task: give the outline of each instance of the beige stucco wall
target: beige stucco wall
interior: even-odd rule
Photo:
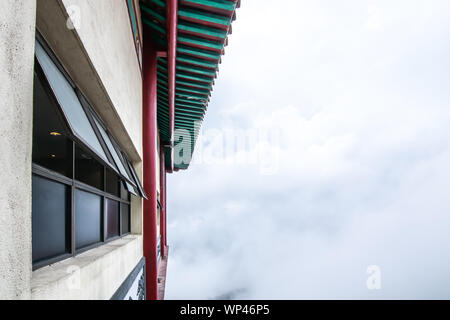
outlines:
[[[36,0],[2,0],[0,14],[0,147],[0,247],[0,299],[30,298],[30,282],[32,265],[31,258],[31,168],[32,114],[34,47]]]
[[[85,252],[77,256],[34,271],[32,281],[32,299],[37,300],[101,300],[110,299],[115,292],[141,259],[143,254],[142,240],[142,236],[136,235],[128,235],[126,237],[113,241],[94,249]]]

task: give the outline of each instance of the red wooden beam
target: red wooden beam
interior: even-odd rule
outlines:
[[[173,169],[173,157],[174,132],[175,104],[175,89],[176,67],[177,34],[178,4],[178,0],[168,0],[166,7],[167,12],[166,13],[167,28],[168,42],[168,80],[169,110],[169,114],[170,128],[169,126],[170,133],[171,157],[170,161],[171,165],[170,171],[174,170]]]
[[[186,41],[180,40],[179,43],[182,44],[190,46],[196,48],[204,50],[208,50],[217,53],[222,54],[222,50],[215,49],[205,46],[203,46],[198,44],[194,44],[188,41]]]
[[[148,300],[157,300],[157,193],[157,186],[156,182],[157,166],[157,147],[156,143],[157,139],[157,54],[156,50],[153,46],[149,36],[144,43],[143,73],[144,77],[143,82],[143,172],[144,188],[148,196],[148,200],[143,199],[143,249],[146,262],[146,296]],[[149,35],[149,30],[145,33]]]
[[[167,58],[167,51],[157,51],[157,57]]]

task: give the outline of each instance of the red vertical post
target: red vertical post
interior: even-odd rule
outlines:
[[[165,219],[166,214],[165,193],[166,193],[165,182],[165,158],[164,147],[161,143],[159,153],[160,151],[160,196],[161,208],[160,217],[161,239],[161,256],[164,257],[166,256],[166,217]]]
[[[148,200],[144,199],[143,208],[143,249],[146,262],[146,295],[148,300],[157,300],[157,177],[157,117],[157,59],[156,50],[152,47],[151,40],[147,39],[144,48],[143,71],[143,172],[144,188],[148,196]]]
[[[168,81],[169,115],[170,136],[171,152],[171,157],[170,161],[171,165],[170,171],[174,170],[173,169],[173,155],[174,133],[175,102],[176,68],[177,37],[177,28],[178,6],[178,0],[170,0],[166,1],[167,7],[166,12],[168,43],[168,52],[167,56],[168,64]]]

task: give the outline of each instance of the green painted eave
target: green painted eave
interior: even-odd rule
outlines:
[[[235,0],[178,0],[178,7],[177,47],[175,97],[175,130],[182,130],[183,134],[189,133],[189,138],[185,137],[178,140],[176,132],[174,143],[177,151],[182,147],[194,150],[196,141],[210,100],[213,87],[227,40],[239,1]],[[167,47],[166,0],[140,0],[141,15],[143,24],[147,26],[151,32],[151,36],[162,50]],[[167,58],[159,57],[157,67],[157,120],[162,144],[168,145],[169,137],[168,71]],[[166,166],[171,167],[170,149],[166,147]],[[182,164],[173,164],[175,169],[187,169],[190,161]]]

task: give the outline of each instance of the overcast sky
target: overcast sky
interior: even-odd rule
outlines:
[[[166,294],[167,299],[204,299],[227,298],[243,299],[416,298],[450,298],[450,0],[340,0],[243,0],[237,15],[203,126],[203,138],[197,144],[190,170],[168,176],[168,240],[170,248]],[[245,143],[233,145],[233,140],[225,137],[238,131]]]

